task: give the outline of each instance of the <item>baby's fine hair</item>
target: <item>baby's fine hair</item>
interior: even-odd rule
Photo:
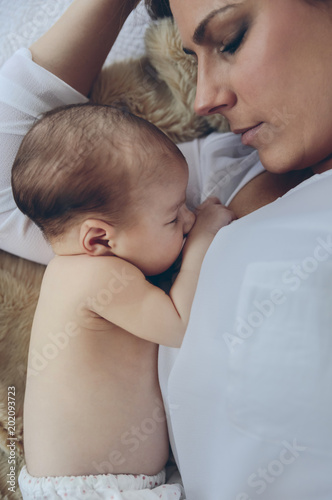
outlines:
[[[95,216],[113,224],[125,224],[133,210],[133,193],[143,181],[148,182],[155,179],[163,166],[163,158],[173,155],[183,159],[182,154],[171,140],[156,127],[150,123],[124,110],[111,106],[89,103],[61,107],[47,113],[38,121],[34,125],[23,139],[15,160],[12,171],[12,185],[14,198],[18,208],[40,227],[47,239],[57,238],[83,216]]]

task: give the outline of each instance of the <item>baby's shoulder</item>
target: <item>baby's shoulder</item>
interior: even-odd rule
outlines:
[[[85,256],[84,266],[86,266],[87,272],[92,273],[101,280],[104,281],[105,279],[118,278],[123,275],[124,276],[131,276],[132,279],[140,276],[145,278],[142,272],[135,266],[129,262],[123,259],[116,256],[99,256],[93,257],[89,256]]]

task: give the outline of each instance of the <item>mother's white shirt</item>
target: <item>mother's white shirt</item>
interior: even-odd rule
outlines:
[[[220,231],[213,242],[204,261],[188,327],[180,352],[161,348],[159,362],[160,378],[168,416],[171,439],[189,500],[327,500],[332,498],[332,213],[332,171],[310,178],[278,200],[235,222]]]

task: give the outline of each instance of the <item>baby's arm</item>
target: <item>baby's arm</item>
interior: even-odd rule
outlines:
[[[149,283],[141,271],[131,264],[115,257],[111,257],[112,261],[101,256],[102,266],[99,270],[96,282],[100,283],[99,288],[94,291],[95,300],[90,300],[93,312],[131,333],[146,340],[171,347],[180,347],[186,329],[203,259],[208,248],[218,230],[229,223],[235,218],[232,212],[224,207],[214,198],[207,201],[198,208],[197,219],[194,226],[189,235],[183,251],[183,264],[168,296],[163,291]],[[104,306],[103,301],[109,295],[109,303]],[[107,267],[111,264],[113,269],[106,271]]]
[[[196,289],[202,263],[205,255],[213,239],[219,230],[230,223],[236,218],[233,212],[222,205],[217,197],[209,198],[196,209],[197,213],[197,218],[194,226],[190,232],[183,250],[182,265],[179,273],[170,291],[170,296],[186,325],[188,324],[190,312]]]

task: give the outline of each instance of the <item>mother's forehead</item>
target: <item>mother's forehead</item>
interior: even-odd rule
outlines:
[[[188,9],[196,11],[208,11],[206,12],[217,10],[226,11],[230,8],[238,6],[240,4],[246,3],[250,0],[170,0],[170,6],[172,11],[179,12],[188,13]]]
[[[181,31],[185,28],[188,29],[195,29],[199,26],[204,28],[213,17],[217,14],[220,16],[228,14],[234,9],[234,10],[243,5],[250,3],[251,0],[170,0],[170,6],[176,21]]]

